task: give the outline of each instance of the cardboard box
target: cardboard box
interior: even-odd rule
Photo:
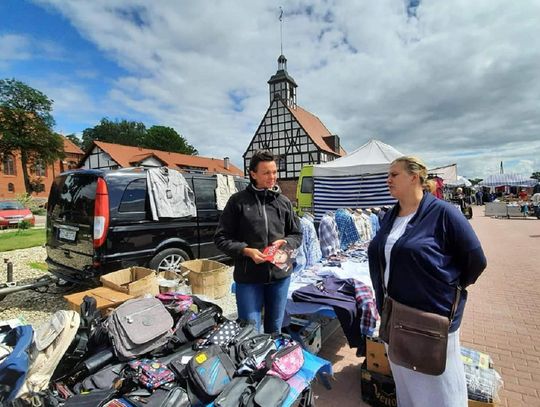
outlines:
[[[393,407],[397,406],[397,402],[395,386],[393,378],[376,372],[372,372],[367,369],[367,360],[365,360],[361,367],[361,387],[362,399],[371,406],[378,407]]]
[[[180,264],[182,273],[187,275],[193,294],[200,294],[208,297],[212,299],[218,299],[227,295],[230,291],[232,274],[230,272],[230,267],[216,261],[205,259],[197,259],[184,262]]]
[[[494,407],[497,405],[493,402],[483,402],[471,400],[468,400],[468,407]]]
[[[379,373],[388,376],[392,376],[387,354],[384,344],[380,339],[372,337],[366,337],[366,352],[367,370],[373,372]]]
[[[159,294],[159,286],[155,271],[147,268],[139,267],[129,267],[131,268],[124,269],[101,276],[100,280],[104,286],[123,293],[136,297],[142,296],[146,294],[150,294],[154,296]]]
[[[94,289],[88,290],[82,292],[66,295],[64,297],[68,303],[69,309],[80,312],[80,307],[85,296],[90,296],[96,298],[97,307],[103,316],[107,315],[111,310],[128,300],[134,298],[134,296],[117,291],[107,287],[99,287]]]

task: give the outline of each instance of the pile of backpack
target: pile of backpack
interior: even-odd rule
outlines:
[[[301,389],[290,390],[294,377],[304,366],[304,352],[299,344],[286,335],[258,334],[253,325],[224,318],[220,307],[197,297],[168,292],[151,298],[134,298],[122,304],[106,317],[101,316],[92,297],[85,297],[79,313],[72,311],[59,311],[47,322],[34,331],[30,325],[13,328],[0,344],[0,406],[106,406],[125,407],[198,406],[213,405],[217,407],[250,406],[278,407],[291,404],[291,396]],[[313,403],[310,387],[301,392],[303,405],[307,407]]]

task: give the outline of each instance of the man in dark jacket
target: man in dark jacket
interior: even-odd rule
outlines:
[[[300,246],[302,237],[298,219],[288,198],[283,195],[276,184],[277,176],[277,167],[273,156],[268,151],[257,151],[251,159],[249,168],[251,184],[244,190],[231,196],[222,214],[214,239],[218,248],[234,259],[234,279],[236,283],[236,296],[239,319],[254,322],[260,329],[262,308],[265,308],[264,329],[267,333],[279,332],[284,315],[291,269],[281,269],[266,261],[262,252],[264,248],[272,244],[279,245],[287,244],[294,249]]]

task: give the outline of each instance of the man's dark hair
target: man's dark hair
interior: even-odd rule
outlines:
[[[257,167],[260,162],[268,162],[275,161],[275,157],[274,156],[270,151],[266,150],[258,150],[256,151],[255,151],[250,161],[249,167],[249,171],[257,172],[256,171]],[[250,176],[252,175],[248,174],[250,179],[251,183],[255,185],[255,180]]]

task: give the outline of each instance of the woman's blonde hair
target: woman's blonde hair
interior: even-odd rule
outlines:
[[[428,178],[427,168],[423,161],[417,157],[413,156],[403,156],[393,160],[392,164],[399,162],[403,163],[406,170],[409,174],[414,175],[414,174],[418,175],[421,185],[424,190],[430,190],[430,186],[428,182]]]

